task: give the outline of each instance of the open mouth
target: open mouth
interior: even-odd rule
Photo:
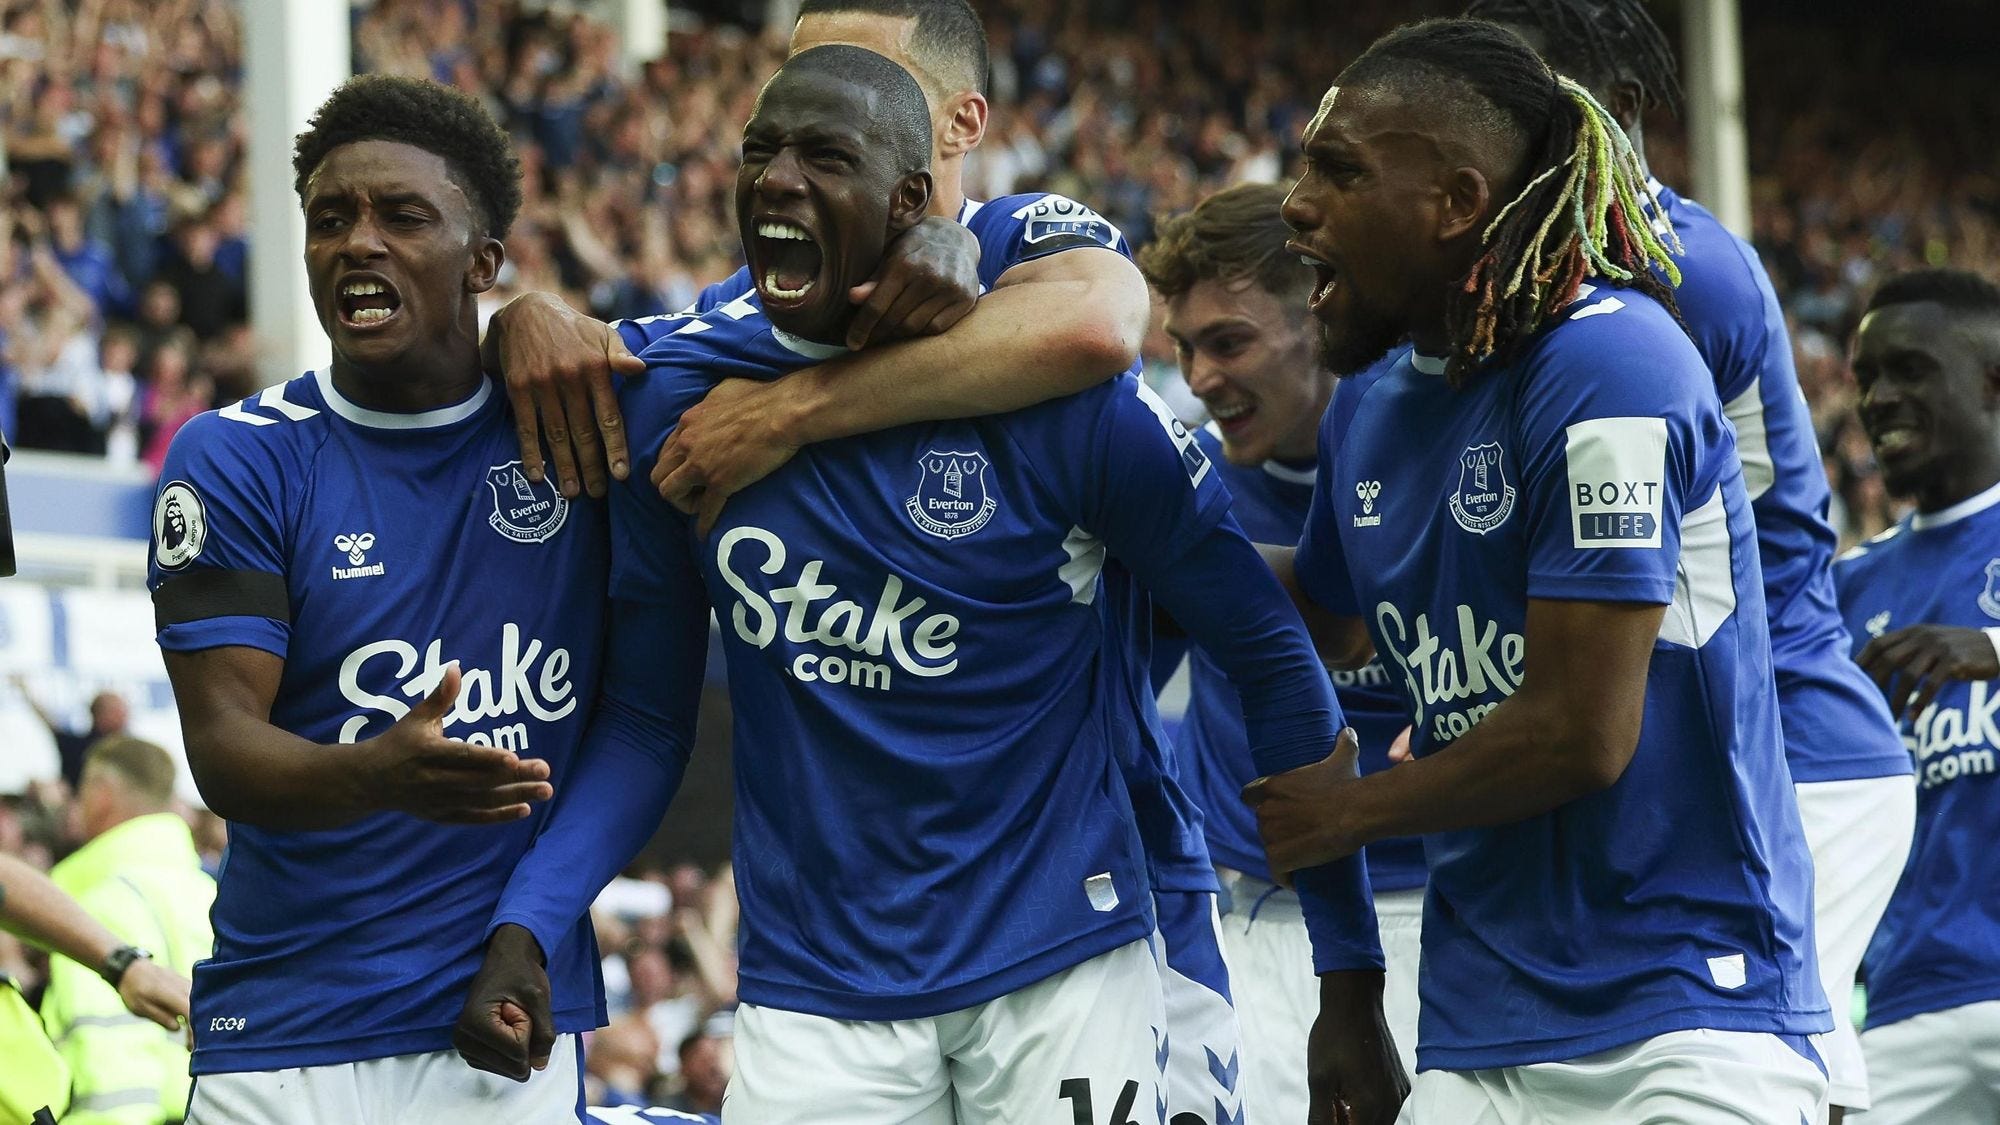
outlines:
[[[1893,457],[1909,452],[1920,444],[1923,436],[1921,431],[1915,427],[1904,423],[1897,423],[1880,428],[1872,433],[1871,438],[1878,457]]]
[[[1317,311],[1329,298],[1338,284],[1338,271],[1330,264],[1294,241],[1287,244],[1287,248],[1298,254],[1305,265],[1315,272],[1315,285],[1309,297],[1309,308]]]
[[[1303,261],[1314,270],[1316,277],[1315,285],[1309,299],[1309,307],[1316,309],[1322,305],[1331,295],[1338,283],[1338,275],[1336,270],[1326,263],[1310,257],[1303,257]]]
[[[803,300],[816,286],[823,262],[822,250],[810,234],[796,224],[777,220],[765,220],[755,223],[754,268],[758,290],[767,302],[790,304]]]
[[[342,283],[336,301],[338,314],[343,325],[356,329],[370,329],[380,327],[397,315],[401,307],[400,296],[392,285],[378,278],[352,278]]]
[[[1209,414],[1224,432],[1230,434],[1236,433],[1248,425],[1256,415],[1257,408],[1254,402],[1239,402],[1227,404],[1209,404]]]

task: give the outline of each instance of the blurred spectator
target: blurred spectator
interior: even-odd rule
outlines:
[[[649,1092],[657,1073],[655,1062],[659,1049],[655,1033],[641,1017],[627,1015],[613,1019],[609,1025],[593,1033],[586,1044],[585,1078],[587,1101],[593,1105],[620,1106],[644,1106],[649,1104]]]
[[[54,256],[77,288],[90,298],[99,317],[130,315],[132,302],[131,290],[118,267],[111,249],[105,242],[86,233],[84,212],[76,197],[66,193],[54,199],[46,210]]]
[[[690,1113],[719,1115],[729,1079],[733,1071],[733,1010],[723,1010],[709,1017],[700,1028],[683,1039],[678,1048],[681,1093],[667,1104],[670,1108]]]
[[[220,335],[228,326],[243,322],[247,314],[247,297],[240,268],[234,277],[219,257],[224,240],[216,222],[208,217],[183,222],[172,234],[171,249],[161,267],[160,278],[173,286],[179,298],[182,322],[202,341]]]
[[[89,726],[80,730],[56,717],[34,695],[23,676],[16,674],[10,679],[29,707],[48,728],[57,746],[62,780],[74,791],[81,784],[86,750],[100,740],[127,733],[131,710],[126,700],[115,692],[103,691],[93,697],[88,708]]]
[[[143,436],[143,460],[157,473],[163,463],[173,437],[186,422],[211,407],[214,397],[213,380],[192,370],[195,347],[192,334],[184,329],[170,336],[154,350],[146,367],[140,414],[140,429]]]

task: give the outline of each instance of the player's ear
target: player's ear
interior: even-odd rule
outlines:
[[[917,225],[926,216],[933,190],[931,173],[925,171],[907,173],[898,181],[890,201],[889,228],[892,235],[901,233]]]
[[[980,144],[987,128],[989,109],[985,96],[973,91],[963,91],[953,96],[947,103],[937,141],[938,152],[941,157],[948,158],[965,154]]]
[[[473,251],[472,257],[465,276],[465,291],[476,294],[485,293],[495,285],[505,260],[504,246],[499,239],[481,236]]]
[[[1490,211],[1495,203],[1491,184],[1480,169],[1470,166],[1460,166],[1446,170],[1439,190],[1438,238],[1440,242],[1452,241],[1469,234],[1478,234],[1491,219]]]
[[[1606,107],[1624,130],[1630,131],[1640,120],[1643,114],[1646,100],[1644,92],[1638,84],[1630,81],[1618,81],[1610,88],[1610,102]]]

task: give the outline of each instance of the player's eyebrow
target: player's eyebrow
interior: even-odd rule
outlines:
[[[1196,341],[1206,341],[1228,332],[1241,330],[1247,328],[1255,330],[1260,326],[1253,318],[1238,314],[1230,314],[1205,323],[1191,334]]]
[[[439,204],[428,194],[415,188],[398,187],[386,190],[366,192],[377,206],[418,205],[434,211],[439,209]],[[315,187],[303,206],[308,211],[316,208],[351,202],[364,190],[351,186]]]

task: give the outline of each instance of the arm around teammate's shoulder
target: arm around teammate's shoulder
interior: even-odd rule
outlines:
[[[1149,310],[1144,281],[1131,263],[1115,251],[1095,247],[1054,254],[1016,265],[965,315],[941,334],[921,336],[854,352],[771,381],[726,379],[685,414],[660,451],[651,478],[661,495],[710,526],[726,499],[778,469],[803,446],[914,423],[1008,413],[1090,388],[1126,371],[1136,359]]]

